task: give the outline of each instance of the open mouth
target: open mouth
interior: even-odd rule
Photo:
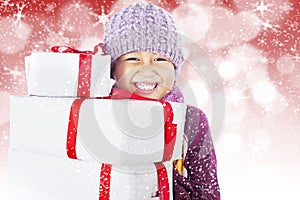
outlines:
[[[136,87],[138,92],[143,93],[148,93],[146,94],[152,93],[156,90],[159,84],[159,82],[151,82],[153,83],[147,82],[135,82],[133,83],[135,87]]]

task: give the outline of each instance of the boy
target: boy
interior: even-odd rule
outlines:
[[[183,103],[183,96],[176,84],[175,79],[183,64],[183,57],[181,47],[181,40],[175,22],[168,12],[159,7],[149,3],[139,3],[127,7],[121,10],[112,17],[106,28],[104,37],[105,53],[112,56],[111,75],[117,82],[114,86],[142,96],[169,101],[179,102]],[[185,131],[185,135],[188,139],[188,149],[184,158],[184,167],[187,173],[187,176],[182,175],[182,171],[179,166],[174,164],[174,182],[173,193],[174,199],[189,199],[216,200],[220,199],[220,192],[217,178],[216,159],[215,153],[206,116],[200,109],[188,105],[186,114]]]

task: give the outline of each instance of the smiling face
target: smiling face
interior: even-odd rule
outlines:
[[[157,99],[161,99],[172,89],[175,79],[175,71],[174,66],[170,60],[166,57],[157,54],[146,52],[132,52],[123,55],[116,60],[115,67],[114,76],[118,87],[141,96]]]

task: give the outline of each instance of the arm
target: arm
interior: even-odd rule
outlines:
[[[211,200],[220,200],[220,192],[217,177],[216,157],[210,132],[207,118],[203,112],[195,107],[188,106],[187,111],[185,129],[185,135],[189,138],[188,145],[189,146],[186,155],[184,159],[184,166],[187,171],[187,177],[182,176],[178,172],[174,167],[174,199],[188,199]]]

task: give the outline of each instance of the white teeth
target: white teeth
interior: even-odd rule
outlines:
[[[138,89],[145,90],[152,90],[156,87],[157,83],[144,83],[136,82],[135,85]]]

